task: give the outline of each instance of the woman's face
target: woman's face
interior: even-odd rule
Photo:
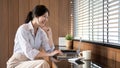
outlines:
[[[41,28],[45,26],[47,21],[48,21],[48,12],[45,13],[45,14],[39,17],[38,18],[38,22],[37,23]]]

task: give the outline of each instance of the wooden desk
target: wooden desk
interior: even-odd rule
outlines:
[[[94,57],[93,57],[91,62],[90,63],[94,64],[91,66],[97,66],[95,65],[100,66],[96,68],[120,68],[120,62],[112,60],[113,59],[109,59],[104,57],[102,59],[104,60],[99,60],[102,58],[98,58],[98,60],[94,60]],[[63,60],[55,64],[59,67],[57,68],[70,68],[71,67],[71,63],[66,60]],[[75,66],[77,67],[76,68],[80,68],[80,66],[77,66],[75,64],[74,67],[74,68],[76,67]],[[89,64],[89,61],[86,61],[86,63]],[[103,61],[101,63],[98,61]],[[105,63],[107,64],[103,64],[103,62]],[[93,53],[92,56],[94,55]],[[85,65],[80,65],[83,66]],[[58,48],[59,48],[59,47],[58,46]],[[89,66],[90,65],[88,65],[88,66]],[[81,66],[81,68],[82,68],[82,67]]]

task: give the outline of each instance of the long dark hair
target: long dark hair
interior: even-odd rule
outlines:
[[[35,7],[32,11],[29,12],[25,21],[25,23],[27,23],[32,20],[33,20],[33,17],[38,17],[44,15],[47,11],[49,15],[49,10],[45,7],[47,6],[42,5],[38,5],[36,6]]]

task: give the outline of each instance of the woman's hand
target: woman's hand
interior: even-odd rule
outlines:
[[[51,55],[49,56],[59,55],[57,54],[62,55],[64,54],[60,51],[62,50],[55,50],[49,54]]]
[[[47,33],[48,37],[52,37],[52,31],[50,27],[45,26],[41,28]]]
[[[51,53],[51,57],[52,55],[51,60],[54,62],[59,62],[61,61],[57,59],[57,55],[62,55],[64,54],[60,51],[62,50],[56,50],[52,52]]]

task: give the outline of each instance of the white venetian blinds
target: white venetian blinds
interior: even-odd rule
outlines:
[[[73,0],[74,10],[73,14],[74,20],[74,37],[75,39],[79,39],[81,36],[83,40],[91,41],[95,42],[108,43],[115,43],[120,44],[120,0]]]
[[[103,42],[103,0],[90,0],[89,3],[90,8],[89,9],[89,16],[90,20],[89,18],[90,27],[89,25],[90,29],[90,36],[89,34],[90,38],[91,41],[96,41]]]
[[[120,22],[120,0],[106,0],[104,4],[105,4],[104,7],[105,15],[104,13],[105,17],[104,15],[105,21],[104,20],[105,25],[106,26],[104,26],[107,31],[103,31],[105,32],[105,36],[104,34],[105,37],[104,40],[106,41],[104,42],[111,43],[120,43],[120,39],[119,41],[120,37],[119,38],[120,33],[120,29],[119,31],[120,26],[119,28]]]
[[[76,39],[80,39],[79,38],[84,36],[84,39],[87,40],[89,39],[89,0],[73,0],[74,2],[73,1],[74,5],[74,23],[75,21],[74,26],[74,36]]]

